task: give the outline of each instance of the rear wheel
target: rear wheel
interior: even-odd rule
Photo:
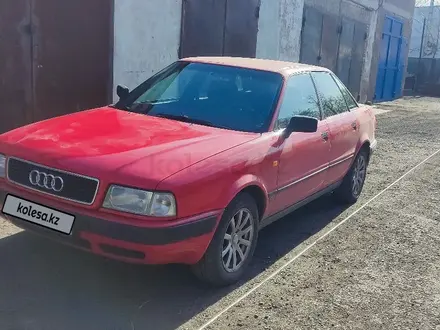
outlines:
[[[234,199],[225,211],[217,230],[204,256],[200,262],[193,267],[193,271],[198,278],[213,285],[220,286],[230,285],[238,281],[243,275],[253,256],[257,242],[258,236],[258,220],[259,218],[257,206],[255,201],[249,194],[241,194]]]
[[[343,180],[341,186],[334,192],[339,201],[349,204],[353,204],[357,202],[362,192],[366,177],[368,164],[368,152],[365,150],[361,150],[357,156],[351,167],[349,171]]]

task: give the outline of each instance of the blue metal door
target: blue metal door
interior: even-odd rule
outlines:
[[[403,24],[401,21],[391,17],[386,17],[384,27],[380,49],[380,54],[374,101],[389,101],[397,98],[401,96],[401,91],[403,75],[404,65],[405,64],[404,57],[406,53],[405,49],[407,42],[402,36],[403,30]]]

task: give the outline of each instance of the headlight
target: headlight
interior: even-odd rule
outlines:
[[[176,216],[176,204],[174,196],[169,193],[154,192],[112,185],[108,191],[102,207],[130,213],[149,216],[161,217]]]
[[[5,156],[1,154],[0,155],[0,177],[5,177],[6,173],[6,156]]]

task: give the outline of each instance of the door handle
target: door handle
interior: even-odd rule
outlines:
[[[321,135],[321,136],[324,141],[328,141],[329,138],[328,133],[329,132],[323,132]]]

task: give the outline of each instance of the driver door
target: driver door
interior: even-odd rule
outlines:
[[[318,98],[315,87],[310,74],[306,73],[290,77],[287,83],[276,126],[277,131],[286,128],[291,118],[296,115],[308,116],[313,117],[319,120],[318,131],[314,133],[294,133],[284,141],[280,148],[278,172],[277,193],[275,200],[275,209],[280,211],[289,207],[303,200],[324,188],[330,156],[329,129],[326,122],[321,121],[321,113]]]

